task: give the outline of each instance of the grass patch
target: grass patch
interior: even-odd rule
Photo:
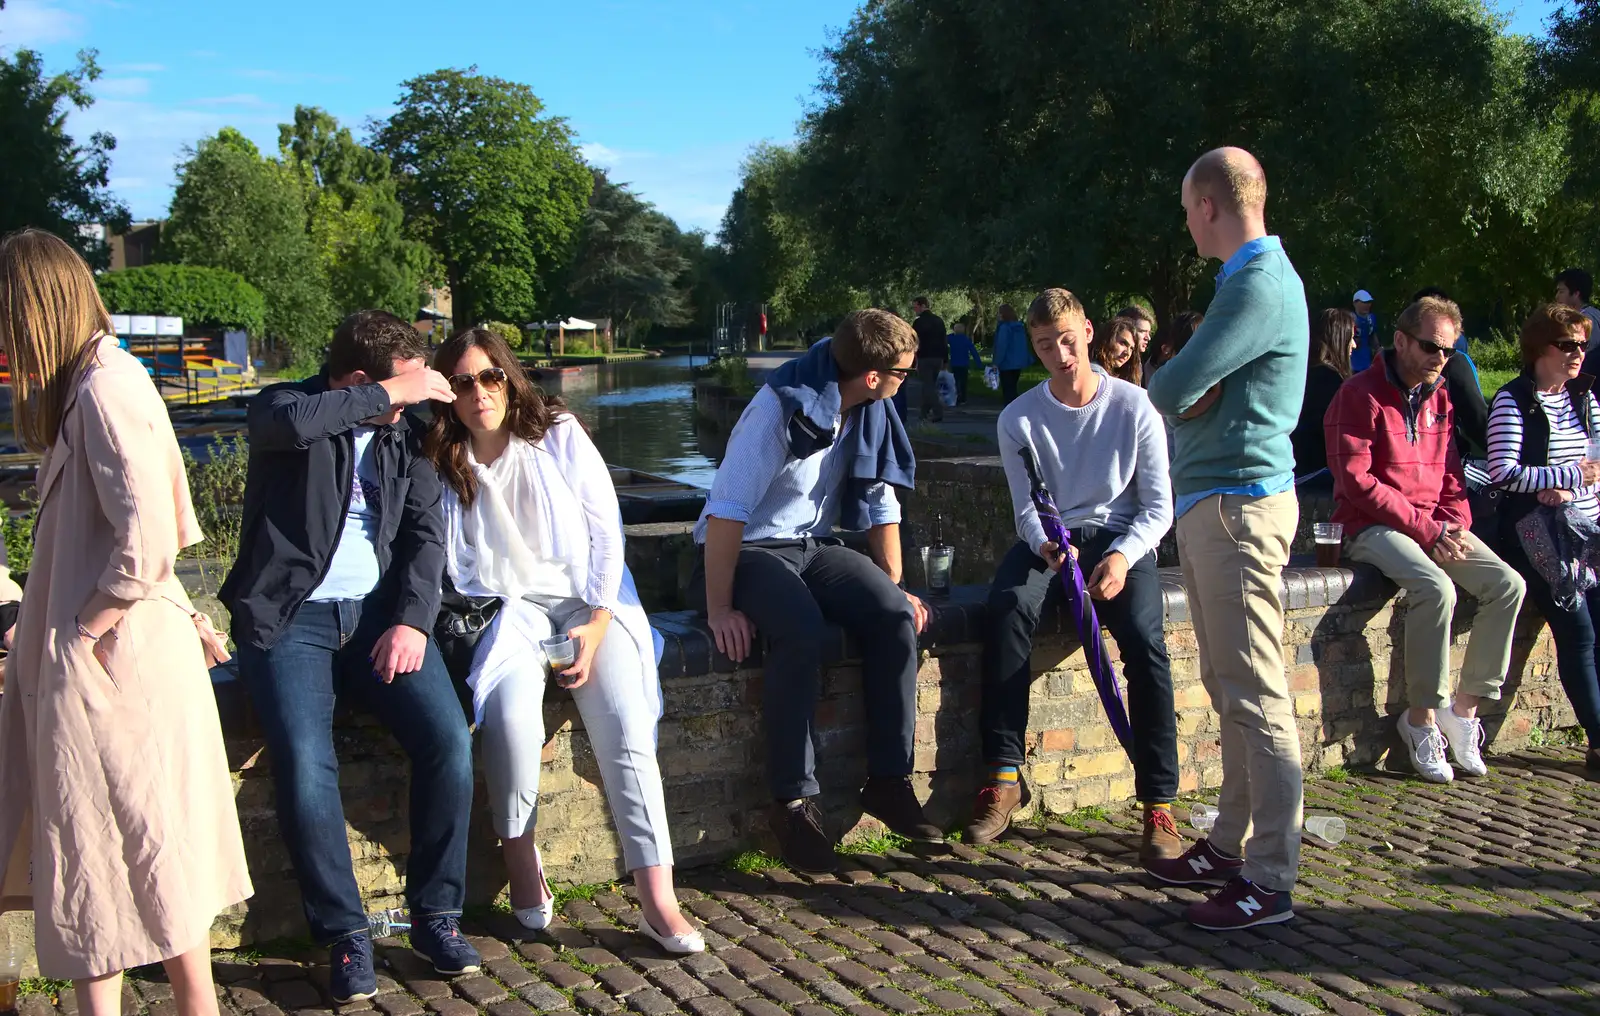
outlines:
[[[892,850],[904,850],[911,842],[905,837],[892,832],[858,838],[847,844],[840,843],[836,848],[839,853],[848,854],[870,854],[883,855]]]
[[[1486,400],[1491,401],[1500,388],[1519,374],[1521,370],[1507,370],[1485,369],[1480,364],[1479,373],[1479,380],[1480,388]]]
[[[568,902],[573,900],[592,901],[596,895],[606,892],[615,892],[619,887],[619,882],[614,881],[563,886],[553,889],[555,905],[558,911]]]
[[[1111,819],[1111,814],[1102,806],[1086,806],[1056,817],[1056,819],[1066,825],[1081,829],[1087,829],[1091,823],[1108,823]]]
[[[728,861],[728,867],[735,871],[746,874],[752,874],[774,868],[780,868],[784,866],[782,861],[758,850],[744,851]]]
[[[1529,745],[1536,747],[1583,747],[1586,743],[1586,736],[1580,728],[1556,728],[1550,729],[1535,727],[1529,733]]]
[[[19,996],[26,996],[38,994],[47,996],[52,1005],[59,1004],[61,995],[71,988],[71,981],[39,977],[21,979],[19,986]]]
[[[1327,768],[1322,774],[1322,778],[1331,782],[1338,783],[1344,783],[1348,782],[1351,776],[1350,772],[1342,765],[1334,765]]]

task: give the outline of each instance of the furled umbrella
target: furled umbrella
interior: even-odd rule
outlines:
[[[1069,538],[1051,493],[1043,482],[1033,450],[1024,445],[1019,449],[1030,481],[1030,497],[1047,539],[1058,546],[1065,559],[1060,570],[1060,578],[1066,594],[1067,606],[1075,621],[1087,664],[1113,732],[1126,752],[1132,757],[1132,731],[1115,673],[1105,647],[1102,629],[1076,558],[1069,550]]]

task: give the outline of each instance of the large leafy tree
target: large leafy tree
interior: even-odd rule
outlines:
[[[640,198],[625,184],[611,181],[603,170],[595,169],[593,191],[585,214],[567,284],[568,297],[575,310],[611,318],[626,338],[649,322],[672,328],[689,322],[691,311],[684,277],[690,266],[676,223]]]
[[[403,214],[388,157],[355,141],[349,129],[320,108],[297,106],[292,124],[279,125],[280,156],[302,185],[306,207],[306,226],[328,281],[332,303],[341,316],[359,309],[379,308],[411,320],[425,299],[425,288],[434,275],[434,258],[426,245],[405,235]]]
[[[1345,300],[1357,284],[1396,296],[1426,283],[1488,289],[1484,302],[1520,299],[1531,279],[1517,262],[1491,275],[1481,269],[1487,251],[1522,258],[1541,247],[1539,226],[1564,173],[1563,128],[1529,112],[1522,99],[1532,51],[1474,0],[1328,0],[1314,5],[1265,0],[935,0],[870,0],[828,52],[820,102],[803,120],[792,204],[818,226],[814,235],[856,285],[872,286],[906,273],[930,288],[1071,285],[1097,304],[1133,293],[1149,295],[1162,318],[1209,297],[1208,269],[1193,256],[1178,200],[1178,181],[1197,154],[1222,144],[1241,144],[1262,157],[1272,189],[1268,223],[1286,242],[1317,298]],[[982,74],[951,75],[951,66],[982,66]]]
[[[98,223],[114,231],[125,227],[129,218],[127,209],[109,191],[109,159],[116,142],[110,134],[97,131],[84,144],[74,140],[65,127],[68,114],[74,109],[86,109],[94,102],[88,86],[101,75],[92,50],[80,52],[74,69],[53,75],[47,74],[38,52],[21,48],[8,58],[0,53],[0,136],[4,169],[0,173],[0,234],[26,225],[46,229],[73,243],[95,267],[104,267],[108,257],[107,247],[84,236],[78,227]]]
[[[429,243],[444,265],[458,322],[465,324],[488,319],[526,321],[550,299],[557,274],[571,256],[593,183],[564,119],[544,115],[544,106],[527,86],[467,70],[442,70],[406,81],[397,112],[376,127],[375,144],[390,157],[399,183],[399,196],[415,234]]]
[[[307,220],[304,190],[294,170],[274,159],[265,158],[251,141],[232,128],[225,128],[215,136],[201,141],[178,169],[179,180],[161,241],[162,256],[169,260],[235,271],[261,292],[266,302],[265,328],[269,336],[288,343],[300,368],[317,364],[336,318],[325,269],[306,227]]]

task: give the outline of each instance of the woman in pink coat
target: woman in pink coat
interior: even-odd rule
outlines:
[[[34,553],[0,698],[0,909],[33,909],[39,968],[44,976],[73,980],[82,1016],[119,1016],[122,970],[161,961],[167,969],[181,1016],[215,1016],[218,1010],[209,959],[210,929],[216,914],[251,894],[202,633],[208,633],[173,571],[180,549],[200,541],[181,457],[164,404],[140,362],[118,347],[88,267],[62,240],[29,229],[0,240],[0,342],[10,362],[16,436],[42,456]]]

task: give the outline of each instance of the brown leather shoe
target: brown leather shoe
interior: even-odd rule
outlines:
[[[1592,772],[1600,772],[1600,748],[1590,747],[1587,752],[1585,761],[1585,765],[1588,770]]]
[[[992,842],[1005,832],[1009,825],[1013,813],[1031,800],[1031,793],[1025,781],[1019,777],[1015,783],[1005,782],[991,782],[984,785],[979,791],[972,821],[963,832],[963,841],[968,844],[982,844]]]
[[[1176,859],[1184,854],[1184,844],[1170,808],[1147,807],[1145,807],[1143,837],[1138,857],[1141,864],[1156,860]]]

